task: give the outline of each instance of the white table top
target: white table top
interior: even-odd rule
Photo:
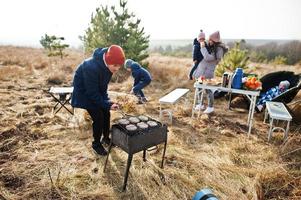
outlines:
[[[229,87],[216,86],[204,84],[198,83],[200,82],[195,82],[194,85],[195,88],[199,88],[206,89],[222,91],[226,92],[242,94],[255,96],[259,96],[260,92],[261,91],[247,90],[239,89],[227,88]]]
[[[69,94],[73,93],[73,87],[51,87],[49,91],[50,93],[57,94]]]
[[[160,103],[168,103],[172,104],[176,102],[179,98],[186,94],[189,90],[190,89],[178,88],[174,90],[168,94],[161,98],[159,100]]]
[[[291,121],[292,119],[292,117],[286,108],[283,103],[279,102],[266,102],[266,107],[268,110],[270,117],[274,119],[285,120]]]

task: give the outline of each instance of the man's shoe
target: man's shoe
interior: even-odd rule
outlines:
[[[103,144],[105,144],[109,146],[111,142],[111,139],[109,138],[103,138],[101,142]]]
[[[98,144],[92,143],[92,147],[95,153],[97,153],[99,155],[104,156],[108,154],[104,147],[99,143]]]
[[[214,108],[212,107],[207,107],[207,109],[202,113],[207,114],[209,114],[213,112],[214,110]]]

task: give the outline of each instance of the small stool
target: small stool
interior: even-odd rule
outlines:
[[[290,122],[292,119],[292,117],[286,108],[283,103],[279,102],[266,102],[266,108],[265,112],[264,121],[264,123],[269,115],[270,121],[269,126],[270,126],[268,134],[268,140],[269,142],[272,135],[272,132],[278,129],[282,130],[284,133],[284,139],[286,139],[288,135],[289,128]],[[278,120],[287,121],[287,124],[286,129],[279,127],[274,126],[273,123],[274,120]]]
[[[72,116],[74,113],[74,109],[71,110],[66,107],[66,104],[70,104],[70,100],[73,92],[73,87],[51,87],[48,93],[54,98],[57,103],[54,105],[53,110],[55,114],[61,110],[61,108],[65,108]],[[58,98],[57,96],[58,94]]]

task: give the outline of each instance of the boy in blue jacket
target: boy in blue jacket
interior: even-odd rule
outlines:
[[[100,142],[110,144],[109,132],[110,128],[110,110],[118,109],[118,105],[110,101],[108,96],[107,89],[113,73],[116,73],[122,66],[125,60],[125,56],[121,47],[117,45],[112,45],[108,48],[98,48],[94,51],[93,56],[83,61],[78,67],[75,73],[73,81],[74,90],[72,96],[71,105],[76,108],[86,109],[92,118],[93,134],[94,141],[92,143],[92,147],[95,152],[100,155],[104,155],[108,154]]]
[[[124,66],[126,70],[131,71],[134,81],[133,87],[131,91],[138,99],[138,104],[142,104],[146,102],[147,102],[147,100],[142,90],[145,87],[150,84],[151,80],[151,76],[149,72],[145,69],[140,66],[141,65],[137,63],[130,59],[127,59],[125,62]]]

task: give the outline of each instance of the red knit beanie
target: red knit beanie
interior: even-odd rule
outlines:
[[[105,61],[107,65],[123,65],[125,61],[125,55],[122,48],[120,46],[116,45],[111,45],[108,49],[106,53],[105,54]]]

